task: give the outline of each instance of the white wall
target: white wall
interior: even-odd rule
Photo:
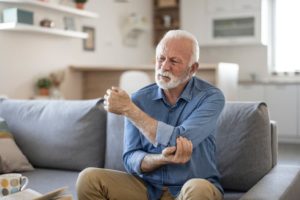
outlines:
[[[260,45],[250,45],[246,46],[229,46],[207,47],[202,47],[200,55],[200,62],[208,63],[223,62],[230,62],[239,64],[239,80],[250,80],[251,78],[250,74],[255,73],[258,81],[264,79],[268,76],[268,62],[267,47]]]
[[[76,23],[78,30],[83,25],[88,25],[96,28],[96,52],[89,52],[82,50],[82,39],[77,39],[54,36],[19,32],[10,32],[0,31],[0,95],[5,94],[12,98],[29,98],[33,96],[34,92],[34,82],[36,78],[58,69],[67,69],[71,65],[97,66],[114,65],[131,65],[148,64],[153,62],[154,54],[154,49],[152,43],[152,1],[148,0],[129,0],[128,3],[118,3],[114,0],[89,0],[86,9],[99,13],[99,19],[80,19],[76,18]],[[260,79],[267,76],[267,48],[263,46],[249,46],[207,47],[201,48],[200,62],[234,62],[240,64],[240,79],[250,79],[250,73],[256,73]],[[146,16],[149,21],[150,27],[150,31],[143,33],[139,39],[136,47],[132,47],[124,46],[122,42],[121,27],[122,22],[125,16],[129,15],[132,11]],[[68,71],[66,79],[61,88],[65,97],[69,99],[76,99],[81,98],[81,77],[79,73]],[[62,17],[59,13],[42,10],[36,10],[36,22],[45,17],[50,17],[57,20],[58,27]],[[187,19],[191,19],[197,26],[197,20],[194,12],[189,12]],[[8,5],[0,3],[0,10]]]
[[[97,66],[104,65],[129,65],[148,64],[152,62],[154,57],[151,30],[143,34],[139,39],[136,47],[132,47],[124,46],[122,42],[121,27],[122,22],[126,16],[133,12],[143,15],[149,20],[150,28],[152,23],[152,1],[146,0],[131,0],[126,3],[121,3],[111,0],[91,0],[86,4],[86,9],[99,13],[99,19],[80,19],[76,18],[76,25],[79,31],[82,25],[92,26],[96,28],[96,50],[92,52],[83,51],[82,40],[78,39],[32,33],[0,31],[0,95],[5,94],[12,98],[23,98],[28,99],[34,95],[34,82],[36,78],[47,74],[58,69],[66,69],[67,73],[66,78],[61,88],[65,97],[69,99],[76,99],[81,98],[80,94],[81,86],[81,76],[77,72],[73,72],[67,69],[71,65]],[[52,12],[39,9],[33,9],[36,13],[35,21],[36,25],[40,19],[46,17],[56,20],[57,26],[61,26],[60,21],[62,17],[61,13]],[[11,5],[0,3],[0,10]],[[32,9],[25,6],[24,9]]]

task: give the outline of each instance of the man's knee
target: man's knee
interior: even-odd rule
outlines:
[[[208,199],[206,200],[215,199],[220,199],[217,197],[221,196],[217,193],[220,192],[215,190],[217,190],[213,184],[208,181],[204,179],[190,179],[190,180],[186,182],[182,188],[181,193],[181,197],[182,195],[183,199]]]
[[[107,192],[105,190],[102,186],[105,181],[106,178],[108,173],[105,169],[89,167],[80,172],[78,177],[77,180],[76,187],[78,198],[80,200],[99,199],[103,199],[103,196],[105,196]]]
[[[87,185],[87,183],[89,183],[94,176],[96,172],[99,169],[97,168],[96,168],[91,167],[87,168],[80,172],[77,179],[77,183],[76,184],[78,189],[81,186]]]
[[[209,187],[209,183],[211,183],[204,179],[191,179],[185,183],[183,187],[184,188],[186,188],[188,190],[207,190]]]

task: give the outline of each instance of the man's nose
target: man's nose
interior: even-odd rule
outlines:
[[[171,66],[170,67],[170,62],[168,60],[164,60],[166,61],[162,62],[161,69],[164,71],[169,71]]]

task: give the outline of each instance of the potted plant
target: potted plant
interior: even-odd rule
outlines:
[[[52,81],[47,77],[43,77],[43,78],[38,79],[36,85],[37,86],[39,95],[44,96],[49,96],[49,93],[51,92],[49,92],[52,85]]]
[[[84,9],[84,7],[85,3],[89,0],[74,0],[74,1],[76,4],[76,8],[80,9]]]

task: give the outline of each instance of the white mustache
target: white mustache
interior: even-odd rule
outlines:
[[[157,72],[158,75],[170,78],[173,78],[173,74],[171,72],[165,71],[164,72],[160,70],[158,71]]]

